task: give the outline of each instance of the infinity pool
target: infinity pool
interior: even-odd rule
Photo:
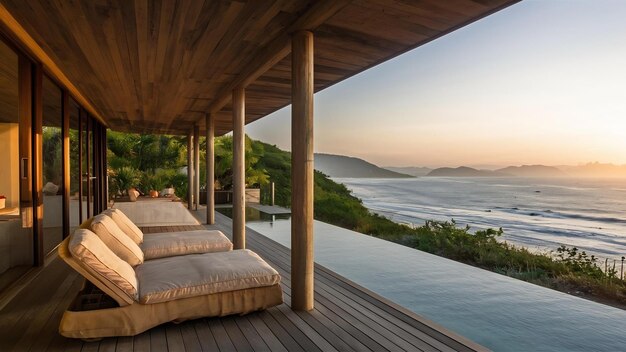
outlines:
[[[389,242],[324,223],[315,220],[315,261],[330,269],[392,300],[413,311],[495,351],[626,351],[626,311],[593,302],[548,289]],[[286,246],[290,246],[290,220],[247,222],[248,227]]]

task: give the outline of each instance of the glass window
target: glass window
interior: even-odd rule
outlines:
[[[70,119],[70,203],[70,232],[72,232],[80,225],[79,208],[81,201],[79,191],[80,174],[79,163],[79,133],[80,129],[79,124],[80,109],[78,104],[72,99],[70,99],[69,113]],[[83,215],[86,211],[85,208],[86,204],[83,207]]]
[[[44,253],[48,253],[56,247],[63,239],[63,209],[62,150],[63,144],[62,127],[62,94],[60,88],[53,82],[49,78],[44,76],[43,83],[43,148],[42,152],[43,156],[43,225]]]

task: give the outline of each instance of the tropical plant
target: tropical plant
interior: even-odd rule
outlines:
[[[126,195],[128,190],[139,185],[140,175],[139,171],[131,167],[125,166],[127,167],[122,167],[112,173],[111,178],[113,188],[116,194]]]

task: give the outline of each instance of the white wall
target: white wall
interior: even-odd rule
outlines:
[[[6,207],[19,207],[19,132],[17,123],[0,123],[0,195],[6,196]]]

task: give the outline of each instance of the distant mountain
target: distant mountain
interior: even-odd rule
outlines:
[[[568,176],[563,171],[558,168],[552,166],[538,165],[524,165],[520,166],[511,166],[496,170],[494,171],[515,176],[528,177],[559,177]]]
[[[626,165],[621,165],[607,164],[595,162],[596,163],[588,163],[583,165],[573,166],[558,166],[558,168],[564,171],[568,176],[587,177],[626,177]]]
[[[409,178],[414,176],[408,175],[381,168],[362,159],[340,155],[324,154],[315,154],[315,169],[331,177],[344,178]]]
[[[448,167],[438,168],[431,171],[425,176],[450,177],[501,177],[512,176],[509,174],[503,173],[503,172],[487,170],[480,170],[464,166],[460,166],[462,167],[452,168]]]
[[[395,172],[403,174],[405,174],[418,177],[420,176],[424,176],[426,175],[433,170],[433,169],[426,167],[383,167],[386,169]]]

